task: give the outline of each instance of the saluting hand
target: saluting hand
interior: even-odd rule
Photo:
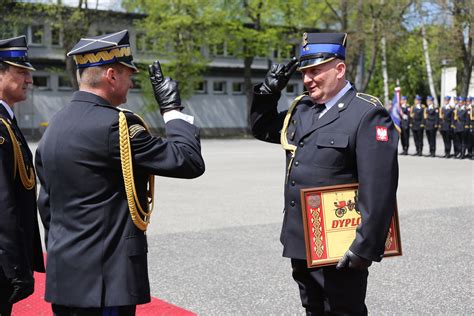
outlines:
[[[269,94],[274,93],[278,93],[285,88],[294,72],[296,71],[298,64],[297,58],[293,57],[288,64],[273,64],[271,68],[266,75],[264,82],[260,88],[260,92]]]
[[[347,267],[359,270],[363,270],[368,268],[372,263],[372,261],[361,257],[357,255],[350,250],[349,249],[339,261],[336,267],[339,270]]]
[[[161,66],[159,61],[155,61],[152,65],[149,65],[149,69],[150,79],[152,86],[155,98],[160,108],[161,114],[171,110],[177,110],[181,111],[184,107],[181,105],[181,101],[179,92],[178,83],[169,77],[163,77]]]

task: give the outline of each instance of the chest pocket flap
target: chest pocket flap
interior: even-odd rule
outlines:
[[[317,138],[316,143],[318,147],[323,147],[342,148],[346,148],[348,145],[349,140],[349,136],[345,134],[335,133],[319,133],[319,134]]]

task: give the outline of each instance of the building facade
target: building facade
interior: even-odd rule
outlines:
[[[3,34],[4,37],[26,34],[29,42],[29,58],[37,71],[33,72],[34,83],[29,92],[28,100],[17,105],[14,110],[20,125],[28,138],[39,139],[52,116],[70,100],[73,90],[68,76],[66,72],[65,59],[66,52],[63,46],[61,30],[54,27],[52,23],[38,19],[38,21],[22,27],[11,28],[10,34]],[[244,64],[242,59],[238,59],[226,51],[225,43],[218,49],[213,49],[211,54],[206,46],[201,48],[202,53],[210,60],[207,71],[191,97],[183,102],[185,107],[184,112],[195,116],[195,124],[201,128],[204,136],[210,137],[233,136],[243,136],[247,134],[247,103],[244,88]],[[143,17],[143,15],[113,12],[110,19],[92,23],[89,35],[112,33],[127,28],[129,32],[135,62],[141,64],[149,64],[160,57],[149,48],[145,36],[134,28],[134,21]],[[160,115],[149,110],[142,89],[138,86],[130,90],[127,103],[122,106],[131,110],[145,118],[151,128],[160,131],[164,124]],[[271,63],[281,60],[278,52],[269,51],[268,57],[255,57],[252,67],[252,82],[256,84],[262,81]],[[297,73],[283,92],[279,105],[283,109],[287,108],[293,99],[303,91],[303,85]]]

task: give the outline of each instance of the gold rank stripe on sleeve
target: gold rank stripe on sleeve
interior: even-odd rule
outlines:
[[[129,136],[132,140],[139,132],[147,130],[141,125],[139,124],[135,124],[129,127]]]
[[[122,171],[127,200],[131,217],[133,222],[137,228],[145,232],[150,221],[151,214],[153,209],[154,197],[154,175],[149,175],[147,197],[146,212],[142,207],[138,198],[135,183],[133,171],[132,153],[130,141],[131,138],[126,117],[122,110],[119,114],[119,140]]]
[[[357,97],[374,105],[375,106],[382,106],[382,104],[379,99],[371,95],[363,93],[358,92],[356,93],[356,97]]]
[[[28,190],[35,188],[36,184],[36,175],[33,166],[26,167],[21,149],[18,141],[10,125],[7,121],[0,117],[0,120],[6,127],[11,139],[12,143],[12,148],[14,156],[14,160],[13,175],[15,180],[17,172],[17,170],[20,175],[20,179],[25,189]]]

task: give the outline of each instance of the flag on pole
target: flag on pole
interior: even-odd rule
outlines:
[[[398,132],[401,133],[401,121],[400,112],[401,114],[400,102],[401,98],[400,97],[400,87],[397,87],[394,89],[395,91],[390,112],[391,117]]]

